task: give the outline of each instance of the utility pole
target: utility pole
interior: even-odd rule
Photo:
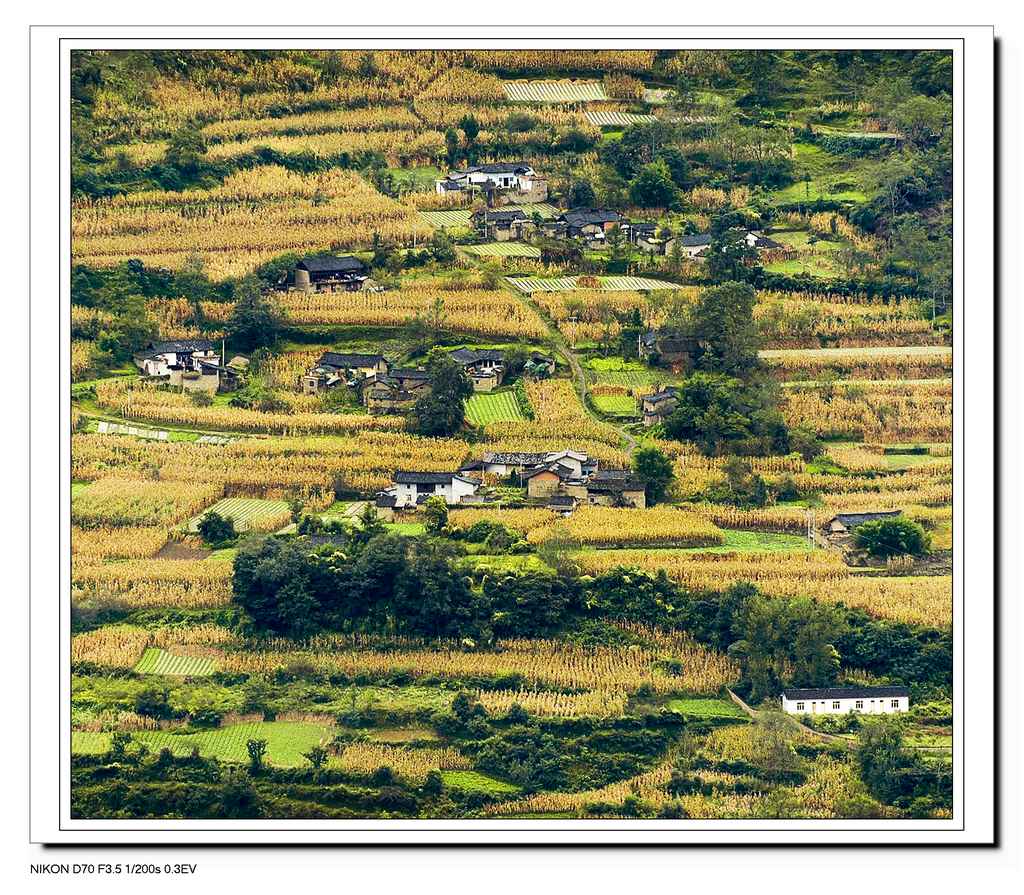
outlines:
[[[808,509],[806,515],[806,534],[809,544],[812,549],[815,545],[814,533],[815,531],[815,514],[813,509]]]

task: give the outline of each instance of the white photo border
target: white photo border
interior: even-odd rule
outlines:
[[[994,32],[988,27],[900,28],[523,28],[79,28],[56,26],[31,29],[31,489],[31,841],[44,843],[233,844],[307,843],[340,844],[672,844],[991,845],[997,838],[995,587],[993,527],[995,523],[994,292]],[[920,821],[470,820],[321,821],[77,820],[70,817],[70,244],[69,59],[73,48],[309,48],[552,47],[578,48],[814,48],[947,49],[954,53],[954,810],[952,819]],[[971,283],[970,318],[965,318],[965,278]]]

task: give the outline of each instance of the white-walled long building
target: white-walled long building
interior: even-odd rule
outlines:
[[[868,714],[887,714],[909,711],[909,690],[905,687],[891,686],[886,687],[794,689],[783,690],[781,695],[783,711],[797,715],[861,713]]]

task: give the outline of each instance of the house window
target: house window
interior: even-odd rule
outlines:
[[[837,700],[832,702],[832,709],[835,710],[839,710],[840,708],[840,701]]]
[[[899,708],[899,700],[897,699],[892,699],[891,702],[891,707],[894,708]]]
[[[858,709],[863,709],[864,705],[863,700],[856,700],[855,704],[855,708]]]
[[[804,702],[801,701],[796,703],[796,708],[799,712],[800,711],[804,710]]]

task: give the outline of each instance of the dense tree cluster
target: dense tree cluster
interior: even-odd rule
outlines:
[[[673,583],[663,572],[653,575],[621,568],[592,579],[544,572],[486,574],[476,580],[457,566],[455,545],[443,539],[405,537],[387,533],[368,514],[364,526],[316,548],[303,538],[261,538],[244,542],[235,559],[234,600],[245,611],[254,630],[304,637],[324,630],[390,632],[427,637],[464,638],[483,644],[497,637],[543,637],[587,629],[589,622],[615,620],[686,630],[700,642],[735,655],[744,671],[744,687],[759,698],[775,693],[781,685],[824,686],[835,681],[840,664],[921,686],[945,686],[951,673],[949,632],[923,630],[872,618],[862,612],[800,598],[767,597],[746,583],[734,586],[723,593],[692,591]]]

